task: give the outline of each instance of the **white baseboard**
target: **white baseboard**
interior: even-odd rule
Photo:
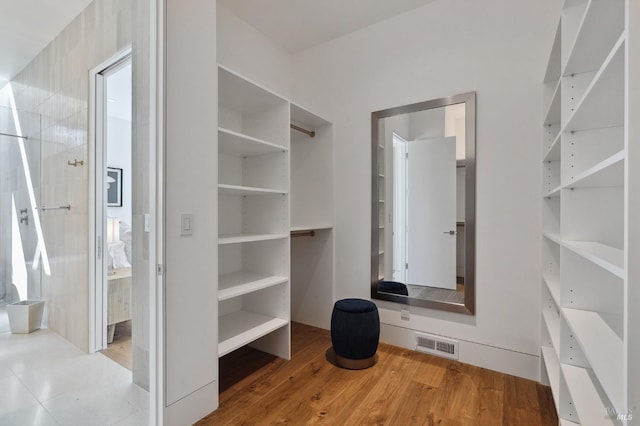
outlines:
[[[462,340],[449,336],[441,336],[459,341],[459,361],[468,364],[535,381],[540,381],[540,357],[528,354]],[[415,330],[382,323],[380,340],[385,343],[409,349],[415,350],[416,345]]]
[[[164,413],[163,426],[192,425],[218,408],[218,382],[214,381],[181,399],[170,405],[164,408]]]

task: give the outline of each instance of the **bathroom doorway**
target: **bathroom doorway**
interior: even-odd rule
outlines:
[[[94,328],[93,351],[99,351],[130,370],[132,366],[133,276],[133,265],[132,176],[133,172],[132,155],[132,64],[130,51],[125,51],[107,63],[98,67],[92,76],[95,109],[94,120],[95,137],[94,174],[95,185],[94,212],[94,289]]]

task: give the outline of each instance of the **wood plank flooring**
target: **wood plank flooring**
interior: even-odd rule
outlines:
[[[378,350],[379,362],[369,370],[353,371],[338,368],[326,361],[325,352],[331,345],[330,332],[293,322],[292,327],[292,359],[288,361],[245,347],[220,359],[220,384],[219,409],[201,420],[198,425],[240,424],[247,425],[277,424],[378,425],[401,425],[538,426],[557,425],[558,421],[550,389],[535,382],[381,343]]]
[[[102,354],[113,360],[127,369],[132,370],[132,352],[131,341],[132,337],[131,326],[131,320],[116,324],[114,336],[112,343],[109,343],[107,349],[103,350]]]

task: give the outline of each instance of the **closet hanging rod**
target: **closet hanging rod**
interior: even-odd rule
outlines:
[[[290,126],[291,129],[298,131],[307,135],[312,138],[315,137],[315,131],[311,131],[303,128],[291,123]]]
[[[298,237],[307,236],[314,237],[315,235],[315,230],[310,230],[306,231],[291,231],[290,235],[293,239],[293,237]]]
[[[17,137],[15,138],[25,139],[25,140],[29,138],[26,136],[21,136],[7,133],[1,132],[0,131],[0,136]]]

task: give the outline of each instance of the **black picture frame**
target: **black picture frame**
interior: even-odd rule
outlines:
[[[106,183],[107,187],[107,207],[122,207],[122,189],[123,185],[122,181],[123,173],[123,169],[121,168],[107,167],[107,179]]]

